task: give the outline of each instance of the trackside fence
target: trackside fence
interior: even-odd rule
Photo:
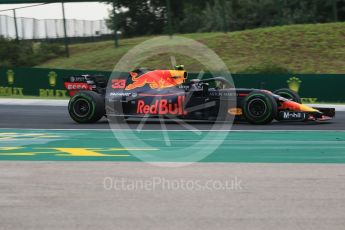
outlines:
[[[18,17],[15,25],[15,18],[5,15],[0,15],[0,36],[7,38],[16,39],[16,25],[17,23],[18,38],[22,40],[34,40],[51,39],[64,38],[63,19],[39,19]],[[93,20],[95,21],[88,20],[66,19],[66,30],[68,37],[99,37],[103,35],[108,35],[113,33],[107,26],[105,20]]]

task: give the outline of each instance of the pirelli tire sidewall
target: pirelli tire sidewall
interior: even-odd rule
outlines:
[[[244,99],[243,108],[243,112],[245,117],[247,121],[253,124],[260,125],[268,124],[272,122],[276,117],[277,115],[277,103],[273,96],[270,93],[266,92],[259,91],[255,91],[251,93]],[[259,104],[259,108],[263,108],[258,114],[254,115],[254,112],[253,112],[255,104]]]
[[[284,89],[281,89],[274,91],[274,94],[278,95],[285,98],[301,104],[302,102],[301,98],[300,97],[296,92],[286,88],[282,88]]]
[[[91,91],[80,91],[71,98],[68,105],[68,110],[71,118],[78,123],[92,123],[96,122],[102,118],[105,114],[105,106],[104,97],[101,95],[95,92]],[[77,112],[79,104],[81,104],[86,105],[87,109],[86,109],[82,112]]]

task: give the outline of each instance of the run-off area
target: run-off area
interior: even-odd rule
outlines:
[[[186,158],[185,155],[206,151],[205,155],[196,161],[203,162],[234,162],[269,163],[345,163],[345,132],[339,131],[210,131],[140,131],[118,130],[113,132],[109,130],[36,130],[2,129],[0,133],[0,160],[57,161],[150,161],[154,162],[165,161],[169,162],[192,161],[196,158]]]

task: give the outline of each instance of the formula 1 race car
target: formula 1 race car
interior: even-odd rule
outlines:
[[[236,120],[245,121],[255,124],[268,124],[274,120],[281,121],[326,121],[332,119],[335,115],[335,108],[313,108],[302,104],[299,95],[290,89],[281,89],[274,92],[258,89],[234,88],[225,78],[219,77],[202,80],[187,80],[187,73],[181,67],[175,70],[158,70],[138,69],[123,77],[108,80],[101,76],[84,75],[65,78],[65,86],[71,97],[68,107],[69,114],[73,120],[79,123],[91,123],[96,122],[104,116],[110,117],[135,118],[174,118],[198,121],[215,121],[224,120],[232,116]]]

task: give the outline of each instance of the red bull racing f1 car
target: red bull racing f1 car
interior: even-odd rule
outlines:
[[[234,88],[225,78],[219,77],[202,80],[197,79],[193,80],[187,80],[187,72],[180,67],[175,70],[158,70],[138,69],[125,76],[107,79],[101,76],[84,75],[65,78],[65,86],[71,97],[68,107],[69,114],[73,120],[79,123],[91,123],[96,122],[104,116],[108,117],[137,118],[174,118],[201,121],[214,121],[225,120],[231,116],[236,120],[245,121],[254,124],[268,124],[274,120],[281,121],[326,121],[332,119],[335,115],[335,108],[314,108],[302,104],[299,95],[290,89],[281,89],[274,92],[258,89]]]

